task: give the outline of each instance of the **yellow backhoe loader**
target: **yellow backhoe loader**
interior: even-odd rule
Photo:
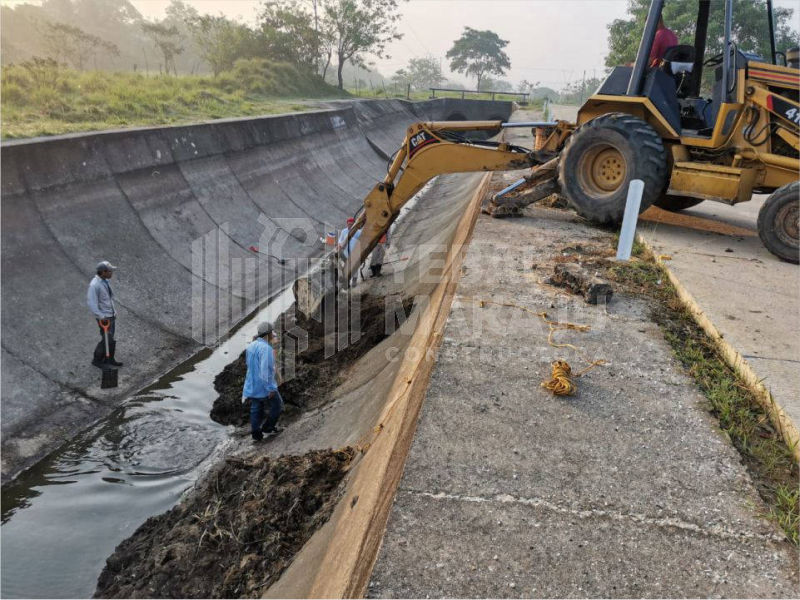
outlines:
[[[733,0],[724,0],[724,52],[706,59],[705,52],[711,0],[699,0],[694,46],[673,46],[656,69],[647,66],[664,0],[652,0],[634,66],[615,67],[594,95],[579,110],[576,123],[438,122],[416,123],[407,129],[405,140],[391,162],[386,176],[367,196],[346,241],[361,231],[352,251],[340,264],[338,283],[344,287],[400,213],[401,208],[428,180],[442,173],[512,170],[534,167],[524,182],[530,186],[556,181],[571,206],[583,217],[598,223],[617,223],[622,219],[629,181],[639,178],[645,182],[641,211],[654,204],[670,210],[682,210],[707,199],[732,204],[750,200],[753,193],[771,193],[758,214],[758,232],[767,249],[783,260],[798,263],[798,240],[800,107],[798,100],[800,73],[797,48],[783,54],[775,50],[771,0],[767,1],[766,19],[770,34],[771,56],[767,59],[748,53],[746,48],[738,48],[732,38]],[[517,126],[531,127],[536,141],[532,150],[499,142],[471,140],[463,135],[472,130],[490,131]],[[308,311],[319,305],[326,284],[311,286],[301,282],[302,303]],[[700,95],[703,67],[714,68],[713,90],[710,99]],[[502,208],[502,200],[493,200],[495,210]]]

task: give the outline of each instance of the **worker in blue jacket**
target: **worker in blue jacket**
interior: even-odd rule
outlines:
[[[258,325],[256,338],[247,347],[245,356],[247,369],[243,391],[243,402],[249,399],[251,403],[250,411],[251,431],[252,437],[255,442],[261,441],[265,434],[278,434],[282,429],[277,427],[277,422],[283,409],[283,401],[278,391],[278,386],[276,376],[276,355],[274,347],[278,339],[271,323],[263,322]],[[264,420],[264,411],[267,404],[269,408],[266,420]]]

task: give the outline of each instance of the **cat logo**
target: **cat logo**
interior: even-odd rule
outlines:
[[[433,143],[438,143],[439,140],[426,131],[423,130],[411,137],[409,141],[409,153],[408,151],[409,158],[413,157],[415,153],[423,147]]]

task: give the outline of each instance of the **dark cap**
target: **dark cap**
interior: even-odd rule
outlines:
[[[105,260],[98,263],[96,267],[96,272],[100,273],[98,272],[109,270],[113,270],[117,269],[117,266],[113,265],[108,261]]]
[[[273,327],[272,323],[264,321],[258,324],[257,331],[257,337],[263,337],[273,331]]]

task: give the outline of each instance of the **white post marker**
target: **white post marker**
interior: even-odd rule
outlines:
[[[616,259],[620,261],[626,261],[630,259],[634,239],[636,230],[640,206],[644,188],[644,181],[637,179],[633,179],[629,185],[624,214],[619,239]]]

